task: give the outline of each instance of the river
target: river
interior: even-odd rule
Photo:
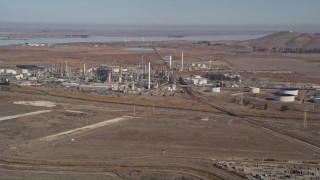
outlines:
[[[220,35],[218,36],[195,36],[173,37],[164,37],[166,36],[160,37],[129,37],[101,36],[90,36],[87,38],[34,38],[25,40],[5,39],[1,39],[0,42],[0,46],[9,45],[19,45],[27,43],[32,44],[55,44],[74,43],[78,43],[82,42],[87,43],[97,43],[120,42],[141,42],[143,41],[148,42],[171,41],[208,41],[231,40],[246,40],[258,38],[263,36],[265,35]]]

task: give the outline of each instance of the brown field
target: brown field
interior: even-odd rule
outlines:
[[[237,118],[231,117],[224,117],[220,115],[198,113],[194,112],[165,110],[156,108],[154,112],[149,108],[141,107],[136,107],[136,117],[132,117],[133,113],[132,106],[104,104],[74,100],[57,99],[17,93],[0,92],[1,100],[1,117],[48,109],[53,110],[47,113],[2,121],[0,141],[1,145],[1,155],[25,159],[66,162],[101,162],[111,164],[131,164],[152,165],[157,162],[157,164],[185,164],[198,166],[199,160],[209,161],[240,159],[256,160],[269,159],[300,161],[320,161],[318,149],[310,148],[306,149],[304,144],[268,130],[261,128]],[[280,128],[295,132],[302,136],[316,138],[319,132],[320,121],[311,121],[309,129],[304,129],[295,122],[290,120],[272,121],[267,121]],[[123,116],[129,116],[128,120],[105,126],[86,132],[78,134],[63,136],[53,141],[43,141],[41,138]],[[13,105],[12,103],[18,100],[47,100],[56,102],[57,106],[52,108],[36,107],[24,105]],[[126,174],[127,170],[120,170],[120,174],[127,177],[135,177],[132,173]],[[74,177],[72,173],[65,172],[64,177]],[[65,110],[81,111],[83,113],[73,113]],[[50,177],[50,173],[44,173],[43,177]],[[11,178],[10,172],[6,171],[5,175]],[[164,157],[162,153],[162,148],[166,152]],[[145,176],[140,173],[137,177]],[[29,171],[31,178],[33,171]],[[99,173],[93,176],[100,177]]]
[[[309,114],[309,128],[303,128],[302,122],[301,104],[297,102],[286,104],[291,107],[289,112],[280,112],[280,103],[265,99],[274,92],[270,90],[262,90],[261,94],[254,96],[248,93],[244,93],[245,100],[250,100],[251,105],[245,106],[230,102],[235,94],[244,92],[239,89],[225,89],[218,95],[198,91],[199,95],[209,102],[241,115],[252,117],[257,116],[256,121],[264,122],[275,128],[296,134],[303,139],[314,140],[315,145],[310,145],[281,133],[263,127],[241,118],[228,115],[190,97],[185,93],[181,92],[169,97],[121,94],[103,95],[64,92],[57,88],[13,88],[14,92],[0,91],[0,118],[38,111],[51,110],[41,114],[19,117],[0,121],[0,149],[4,170],[0,168],[0,173],[8,177],[22,178],[25,170],[32,179],[39,170],[39,177],[52,178],[52,172],[61,172],[61,177],[80,178],[86,179],[90,174],[97,179],[102,179],[101,174],[108,172],[107,176],[111,179],[150,179],[155,176],[164,179],[200,179],[204,177],[211,179],[217,178],[212,174],[222,174],[212,165],[221,160],[239,160],[261,163],[266,159],[291,164],[306,162],[320,163],[319,136],[319,107]],[[186,63],[207,63],[212,60],[213,65],[222,69],[228,67],[227,61],[236,72],[242,70],[290,70],[296,73],[273,76],[269,74],[246,74],[250,78],[267,78],[285,82],[305,82],[320,83],[319,63],[314,61],[320,58],[319,54],[308,55],[294,54],[288,55],[250,52],[250,47],[237,45],[232,42],[225,42],[220,46],[209,46],[187,42],[158,42],[156,43],[131,43],[99,44],[98,48],[91,44],[80,44],[58,45],[46,47],[0,46],[0,60],[5,61],[0,67],[13,67],[24,64],[40,64],[63,63],[67,60],[69,65],[81,67],[84,62],[90,67],[99,64],[139,64],[143,54],[145,60],[154,63],[162,56],[172,54],[175,63],[180,63],[180,52],[184,51]],[[51,108],[12,104],[16,101],[35,101],[45,100],[57,103],[57,106]],[[159,51],[124,51],[124,47],[161,47]],[[94,126],[107,120],[118,121],[107,125]],[[194,72],[178,72],[183,76],[191,76]],[[10,170],[14,168],[22,170],[14,176]],[[268,111],[261,109],[265,103],[269,103]],[[206,71],[197,71],[196,75],[204,75]],[[57,139],[43,140],[53,136]],[[34,93],[54,96],[33,95]],[[76,173],[83,172],[83,177]],[[154,100],[156,108],[152,108]],[[95,128],[87,130],[88,126]]]
[[[258,58],[245,57],[241,58],[231,58],[226,60],[236,69],[239,70],[252,70],[250,71],[258,70],[256,71],[263,70],[276,70],[274,71],[281,70],[289,70],[294,72],[298,74],[299,75],[309,78],[319,79],[320,75],[319,66],[320,68],[320,63],[318,62],[311,62],[308,60],[293,59],[287,58],[278,58],[272,57]]]

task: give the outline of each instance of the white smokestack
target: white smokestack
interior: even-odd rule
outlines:
[[[170,60],[169,65],[171,71],[172,63],[172,56],[170,54],[169,60],[169,62]]]
[[[148,68],[148,89],[150,89],[150,85],[151,81],[150,83],[151,79],[151,74],[150,63],[149,61]]]
[[[181,65],[182,69],[183,71],[184,59],[184,55],[182,51],[182,67]]]
[[[65,70],[66,76],[67,78],[69,74],[68,71],[68,65],[66,60]]]
[[[85,75],[86,71],[86,66],[84,62],[83,67],[83,72]]]

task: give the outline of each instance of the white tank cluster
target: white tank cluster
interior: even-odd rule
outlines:
[[[200,77],[202,76],[196,76],[192,78],[191,79],[192,83],[195,85],[206,85],[207,83],[207,79],[205,78]]]
[[[30,75],[31,77],[31,72],[30,74],[28,69],[15,70],[17,69],[0,69],[0,74],[3,74],[8,75],[18,80],[25,79],[27,79]]]
[[[281,102],[294,102],[295,100],[295,98],[298,94],[298,89],[286,88],[281,88],[283,89],[279,89],[278,94],[275,95],[274,99]]]

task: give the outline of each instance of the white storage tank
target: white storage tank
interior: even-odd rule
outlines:
[[[28,77],[28,80],[31,81],[36,81],[37,79],[37,77]]]
[[[315,104],[320,104],[320,98],[315,98],[314,101]]]
[[[207,79],[204,79],[204,78],[200,80],[199,83],[199,85],[201,81],[201,84],[207,84]]]
[[[171,87],[172,90],[175,91],[176,91],[176,84],[172,84]]]
[[[192,80],[193,84],[198,84],[199,83],[199,79],[197,79],[193,78]]]
[[[220,87],[211,87],[210,90],[210,92],[216,93],[220,93]]]
[[[282,88],[280,89],[278,94],[283,95],[290,95],[297,96],[298,94],[298,89],[290,88]]]
[[[0,74],[1,74],[5,72],[5,69],[0,69]]]
[[[255,87],[251,87],[249,88],[251,93],[256,94],[260,93],[260,88]]]
[[[7,74],[12,74],[12,71],[14,70],[10,69],[6,69],[5,72]]]
[[[295,97],[294,95],[282,94],[277,94],[274,96],[274,100],[281,102],[293,102],[295,101]]]
[[[23,74],[27,74],[28,73],[28,69],[22,69],[21,71]]]
[[[113,73],[119,73],[120,72],[119,68],[116,68],[112,69]]]

